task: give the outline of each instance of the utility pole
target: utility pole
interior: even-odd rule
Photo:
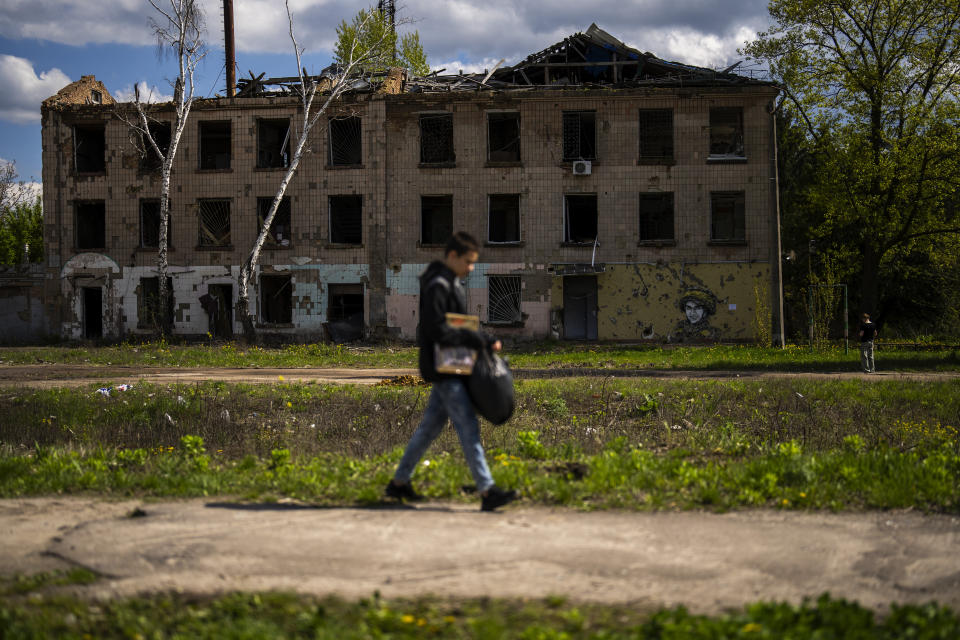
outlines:
[[[230,98],[234,97],[236,88],[235,69],[236,62],[235,57],[234,30],[233,5],[233,0],[223,0],[224,32],[226,83],[226,96]]]
[[[394,0],[378,0],[378,11],[388,19],[391,31],[393,35],[393,46],[392,59],[396,60],[397,55],[396,46],[396,24],[395,19],[396,9]]]

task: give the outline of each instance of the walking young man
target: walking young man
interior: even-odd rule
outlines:
[[[453,328],[446,324],[446,313],[466,314],[466,293],[461,282],[473,269],[479,255],[479,243],[466,232],[456,232],[446,244],[444,260],[431,263],[421,277],[418,342],[419,346],[419,369],[424,380],[434,383],[422,420],[408,444],[392,480],[387,485],[385,492],[388,497],[412,500],[420,498],[411,485],[411,477],[416,466],[430,445],[439,435],[449,418],[456,429],[464,455],[482,499],[481,510],[491,511],[516,499],[517,491],[501,489],[494,484],[480,439],[479,422],[468,394],[465,376],[437,373],[435,362],[435,346],[465,346],[479,350],[489,347],[496,351],[502,348],[501,342],[477,331]]]
[[[874,340],[878,332],[876,324],[872,322],[869,313],[863,313],[859,330],[861,361],[861,368],[864,373],[875,373],[874,350]]]

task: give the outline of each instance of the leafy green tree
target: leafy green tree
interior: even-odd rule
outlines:
[[[426,75],[430,73],[427,57],[420,42],[418,32],[407,33],[398,37],[387,15],[376,9],[361,9],[350,23],[344,20],[337,29],[338,38],[334,51],[336,63],[343,65],[347,60],[368,59],[367,71],[382,73],[391,67],[403,67],[415,75]]]
[[[33,203],[22,201],[13,206],[4,207],[0,212],[0,264],[9,265],[17,265],[25,262],[40,263],[43,259],[43,225],[42,208],[40,198],[36,198]]]
[[[815,246],[832,251],[834,264],[841,263],[840,278],[857,278],[861,309],[881,314],[897,305],[894,296],[904,293],[904,286],[892,286],[906,259],[935,269],[949,262],[949,251],[955,254],[960,236],[960,146],[958,96],[960,48],[960,0],[772,0],[768,6],[775,25],[746,47],[745,53],[768,63],[774,79],[783,84],[790,106],[806,130],[805,150],[816,160],[804,169],[803,184],[792,184],[795,191],[784,196],[784,220],[794,213],[806,217],[808,238],[815,240]]]

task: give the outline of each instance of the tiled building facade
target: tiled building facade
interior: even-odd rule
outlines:
[[[761,82],[658,83],[623,86],[540,86],[389,93],[374,91],[349,94],[314,131],[261,258],[251,295],[260,331],[306,339],[368,335],[411,339],[416,335],[418,278],[428,262],[439,257],[451,230],[466,230],[484,243],[479,265],[467,281],[470,307],[493,333],[520,338],[681,341],[752,340],[756,331],[755,307],[762,300],[777,310],[778,248],[775,141],[771,108],[777,89]],[[126,106],[101,104],[46,105],[43,110],[43,176],[47,253],[47,312],[63,337],[126,336],[153,331],[151,297],[157,286],[155,201],[159,196],[159,176],[139,153],[129,127],[114,114]],[[195,103],[176,157],[172,180],[169,273],[174,296],[174,332],[183,335],[228,334],[241,330],[234,313],[239,269],[259,231],[258,213],[273,196],[284,173],[287,126],[298,123],[296,98],[269,95],[206,100]],[[172,120],[172,110],[158,110],[154,117]]]

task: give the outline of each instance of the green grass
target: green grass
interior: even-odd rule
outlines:
[[[0,362],[8,364],[79,364],[99,366],[184,367],[228,367],[232,368],[265,367],[416,367],[417,349],[405,344],[375,347],[366,347],[313,344],[297,344],[280,347],[248,347],[238,343],[220,343],[179,345],[161,342],[95,347],[65,346],[16,348],[0,348]],[[558,369],[582,367],[606,369],[760,370],[773,371],[859,371],[858,349],[854,343],[848,353],[840,346],[812,352],[804,345],[790,345],[785,349],[734,345],[696,346],[540,343],[512,345],[505,351],[515,369]],[[880,341],[877,353],[877,364],[881,371],[960,371],[960,352],[954,348],[918,350],[886,346]]]
[[[484,426],[484,438],[496,482],[520,489],[528,502],[588,509],[739,508],[761,506],[781,508],[820,509],[916,507],[928,511],[960,513],[960,449],[956,427],[960,409],[960,380],[937,382],[885,381],[656,381],[586,378],[519,382],[516,416],[504,427]],[[375,504],[421,414],[428,389],[403,387],[343,387],[312,385],[146,385],[106,398],[87,388],[0,393],[0,496],[85,493],[174,497],[221,495],[266,501],[286,496],[316,505]],[[414,476],[419,489],[434,499],[477,500],[462,488],[470,479],[452,428],[444,432]]]
[[[56,638],[258,638],[325,638],[341,640],[376,638],[469,638],[474,640],[651,639],[791,638],[797,640],[835,638],[849,639],[953,638],[960,634],[960,623],[954,611],[936,604],[892,606],[890,614],[882,619],[858,604],[826,595],[798,604],[760,602],[717,616],[692,615],[684,607],[647,612],[633,607],[570,603],[561,597],[526,601],[417,599],[413,600],[386,600],[377,596],[350,602],[334,598],[319,599],[282,593],[227,594],[211,599],[166,595],[99,603],[39,595],[21,604],[0,603],[0,636],[11,639]]]

